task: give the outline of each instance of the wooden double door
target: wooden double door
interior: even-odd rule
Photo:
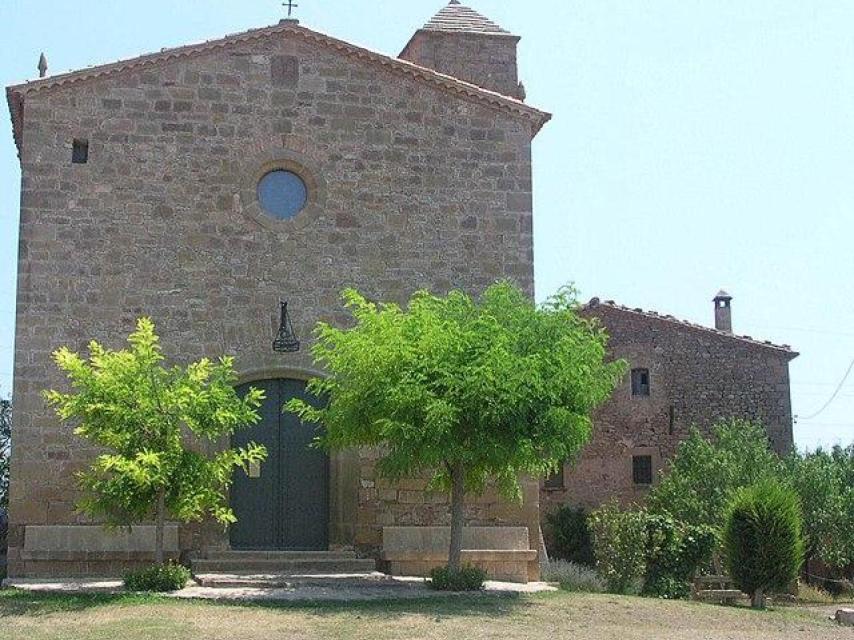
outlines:
[[[295,415],[282,412],[283,405],[292,398],[303,398],[316,405],[317,400],[307,392],[305,381],[289,379],[273,379],[246,384],[237,389],[242,396],[251,386],[264,390],[266,398],[260,410],[261,420],[254,427],[237,432],[232,439],[233,446],[243,446],[251,441],[265,445],[268,453],[267,460],[247,474],[241,469],[236,472],[230,495],[231,506],[238,520],[230,529],[231,548],[241,550],[328,550],[329,533],[329,461],[326,453],[311,446],[316,434],[316,426],[302,423]]]

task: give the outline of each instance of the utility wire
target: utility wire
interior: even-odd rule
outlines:
[[[843,387],[854,366],[854,360],[852,360],[842,379],[837,386],[833,393],[824,405],[814,413],[808,416],[803,417],[799,416],[796,416],[797,421],[806,420],[810,420],[821,414],[835,399]]]

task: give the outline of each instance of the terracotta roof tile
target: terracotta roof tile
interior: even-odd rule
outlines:
[[[604,307],[604,308],[640,316],[647,318],[679,325],[684,327],[709,333],[722,338],[740,341],[764,348],[768,348],[785,353],[791,359],[798,357],[798,353],[792,350],[791,345],[778,345],[766,340],[759,340],[747,335],[738,335],[718,330],[714,328],[684,320],[678,319],[671,315],[665,315],[654,311],[644,310],[640,308],[631,308],[617,304],[612,300],[602,301],[594,297],[581,308],[595,315],[595,309]]]
[[[437,13],[422,29],[432,31],[457,32],[470,32],[501,35],[510,35],[510,32],[504,29],[486,17],[474,10],[462,4],[457,0],[452,0],[449,4]]]

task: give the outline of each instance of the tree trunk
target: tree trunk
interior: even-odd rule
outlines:
[[[155,535],[155,561],[157,565],[164,565],[164,531],[165,509],[165,490],[161,489],[158,493],[156,512]]]
[[[465,486],[465,472],[462,463],[455,463],[451,469],[451,525],[450,534],[449,567],[453,569],[459,569],[461,565],[461,554],[463,542]]]
[[[752,608],[757,609],[765,609],[765,599],[763,590],[759,589],[752,594],[751,600],[751,604]]]

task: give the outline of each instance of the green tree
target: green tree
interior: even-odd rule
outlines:
[[[680,522],[695,525],[707,525],[719,530],[723,526],[726,507],[736,490],[750,485],[765,477],[778,477],[781,472],[781,462],[770,448],[767,434],[761,425],[737,420],[733,420],[714,425],[711,439],[706,439],[698,430],[693,430],[688,439],[680,444],[669,471],[649,495],[648,508],[652,513],[668,514]]]
[[[242,449],[226,449],[210,455],[203,451],[241,428],[257,423],[263,392],[252,388],[241,400],[236,393],[233,359],[225,357],[213,362],[205,358],[186,367],[166,368],[153,321],[142,317],[128,339],[129,349],[111,352],[94,341],[89,344],[89,361],[64,347],[54,353],[54,360],[70,381],[73,392],[46,391],[44,395],[61,420],[76,422],[75,433],[105,451],[78,477],[84,496],[77,505],[82,512],[105,521],[108,526],[132,525],[154,516],[156,525],[156,563],[163,565],[163,532],[166,513],[183,522],[197,521],[209,515],[226,525],[237,520],[227,504],[226,493],[235,469],[266,458],[265,447],[252,443]]]
[[[726,512],[726,522],[723,532],[723,541],[728,572],[740,590],[751,595],[753,608],[764,608],[764,595],[770,591],[784,591],[797,577],[803,558],[803,548],[801,511],[796,492],[778,480],[766,478],[755,484],[738,490]]]
[[[316,329],[315,359],[328,373],[328,377],[313,379],[308,386],[315,395],[329,399],[321,409],[295,399],[285,406],[305,421],[325,426],[320,445],[333,449],[361,446],[378,447],[382,455],[377,468],[383,476],[397,478],[423,470],[433,471],[432,488],[451,492],[451,535],[449,567],[460,568],[465,491],[481,492],[492,479],[507,497],[520,497],[519,474],[545,475],[576,454],[591,436],[590,412],[608,397],[626,368],[622,362],[605,363],[606,334],[596,324],[579,316],[573,290],[565,289],[541,306],[534,305],[519,289],[504,281],[488,288],[477,301],[457,290],[442,298],[418,291],[405,307],[372,303],[353,289],[343,292],[344,304],[354,317],[355,325],[345,330],[322,323]]]
[[[825,564],[837,570],[841,570],[854,563],[854,444],[846,448],[836,447],[830,451],[820,449],[810,453],[794,453],[786,461],[787,477],[799,495],[804,517],[804,535],[808,557],[817,557]]]
[[[12,400],[0,399],[0,509],[8,508],[9,474],[9,469],[11,450],[11,434],[12,412]]]

